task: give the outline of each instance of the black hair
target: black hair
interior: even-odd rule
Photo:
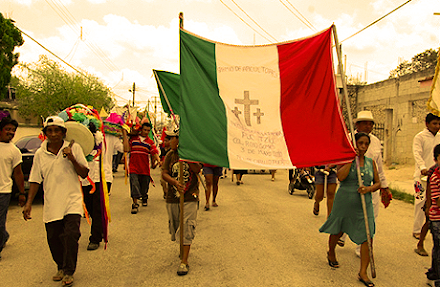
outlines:
[[[63,127],[59,126],[56,127],[59,127],[61,129],[64,134],[68,133],[67,132],[67,129]],[[46,133],[48,126],[47,126],[42,129],[42,130],[45,135],[46,135]]]
[[[429,124],[431,121],[436,120],[440,120],[440,117],[437,116],[431,113],[428,113],[425,119],[425,122]]]
[[[18,124],[19,125],[17,121],[12,119],[9,117],[4,117],[0,122],[0,131],[3,130],[3,129],[6,125],[10,124],[14,126],[16,127],[14,128],[18,128]]]
[[[366,133],[362,132],[359,132],[355,134],[355,140],[358,141],[361,137],[366,136],[368,139],[370,144],[371,142],[370,136]]]
[[[435,146],[433,150],[434,155],[434,159],[437,160],[437,158],[440,154],[440,144],[439,144]]]
[[[174,137],[178,139],[180,137],[176,135],[174,136],[166,135],[166,138],[170,140]]]
[[[146,122],[144,123],[143,123],[141,128],[145,128],[143,127],[146,126],[152,128],[152,127],[151,123]]]

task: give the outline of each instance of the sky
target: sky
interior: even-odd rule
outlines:
[[[440,13],[440,0],[413,0],[374,25],[351,38],[347,38],[399,6],[404,4],[407,0],[260,0],[0,0],[0,11],[4,17],[13,19],[16,26],[36,40],[52,52],[73,66],[84,70],[100,78],[116,95],[115,99],[119,105],[126,104],[134,95],[129,91],[136,82],[135,103],[143,107],[159,93],[151,69],[163,70],[179,73],[179,57],[178,20],[179,11],[184,13],[184,28],[194,33],[215,41],[240,45],[259,45],[291,40],[312,35],[335,24],[343,52],[347,75],[371,83],[386,80],[390,72],[403,60],[410,61],[413,56],[431,48],[436,49],[440,46],[440,17],[433,12]],[[50,54],[23,34],[25,43],[14,51],[21,53],[18,61],[26,63],[38,62],[39,55]],[[75,71],[66,66],[67,72]],[[51,59],[60,61],[50,55]]]

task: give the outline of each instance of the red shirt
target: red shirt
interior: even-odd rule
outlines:
[[[139,136],[135,136],[131,137],[129,142],[131,150],[130,154],[129,169],[129,173],[131,174],[150,175],[150,171],[149,156],[150,155],[158,154],[158,150],[153,141],[147,136],[143,142]]]
[[[440,221],[440,209],[438,205],[437,204],[436,199],[440,197],[440,177],[439,170],[438,167],[432,175],[429,182],[431,189],[431,206],[429,212],[429,217],[430,221]]]

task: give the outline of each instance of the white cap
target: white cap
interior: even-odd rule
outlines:
[[[51,116],[47,118],[46,119],[44,123],[44,128],[48,127],[49,126],[57,126],[61,127],[66,128],[65,126],[65,122],[64,121],[61,117],[57,116]]]

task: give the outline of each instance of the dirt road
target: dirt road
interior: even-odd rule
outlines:
[[[243,176],[244,185],[237,186],[228,178],[220,180],[220,189],[218,199],[219,207],[206,211],[200,208],[196,239],[192,246],[190,257],[190,273],[183,277],[176,276],[176,271],[179,261],[179,246],[170,240],[167,227],[167,216],[159,180],[159,173],[156,169],[152,174],[157,186],[150,189],[149,207],[140,207],[140,212],[135,215],[130,214],[130,204],[129,192],[121,172],[117,173],[112,189],[111,204],[112,219],[107,250],[87,251],[89,228],[86,221],[82,220],[78,266],[75,275],[75,286],[363,286],[356,278],[360,262],[354,253],[355,245],[349,241],[344,248],[337,248],[340,269],[333,269],[328,266],[326,256],[328,236],[317,231],[327,216],[322,212],[318,217],[312,214],[313,201],[308,199],[304,191],[298,191],[291,196],[287,191],[287,171],[278,171],[276,180],[271,183],[269,174]],[[394,200],[388,209],[381,208],[374,242],[377,271],[376,286],[426,286],[424,273],[430,264],[430,257],[420,257],[413,251],[417,242],[411,236],[414,206]],[[14,204],[9,211],[7,227],[11,237],[2,254],[0,265],[0,286],[57,286],[61,284],[50,280],[56,270],[56,266],[51,258],[45,237],[41,203],[34,203],[32,221],[25,222],[21,216],[21,209]],[[425,248],[430,252],[432,243],[430,234]],[[201,207],[205,204],[202,198]]]

